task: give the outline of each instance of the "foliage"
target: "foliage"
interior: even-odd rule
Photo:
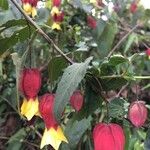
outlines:
[[[54,112],[57,119],[64,129],[66,137],[68,138],[69,144],[61,143],[60,150],[84,149],[89,150],[93,150],[93,142],[92,135],[93,127],[99,122],[111,122],[119,124],[123,127],[126,138],[125,150],[148,150],[150,146],[149,142],[150,138],[149,131],[150,133],[149,125],[150,121],[149,116],[143,127],[139,128],[135,128],[128,119],[128,110],[130,103],[137,99],[145,101],[149,112],[150,106],[149,96],[150,80],[150,61],[145,52],[150,45],[149,9],[145,9],[139,1],[137,11],[133,13],[130,10],[131,0],[120,1],[114,0],[110,1],[106,0],[106,4],[101,5],[90,3],[90,0],[63,0],[61,6],[61,10],[64,11],[64,20],[60,22],[61,30],[52,30],[53,19],[50,14],[52,7],[51,0],[47,0],[40,4],[45,4],[44,7],[38,5],[36,18],[31,18],[37,26],[50,38],[52,44],[42,37],[41,32],[20,13],[11,0],[0,0],[0,94],[0,149],[17,150],[26,150],[24,149],[34,150],[39,149],[39,144],[44,127],[44,124],[39,117],[35,117],[29,122],[22,116],[20,115],[19,108],[22,103],[22,96],[19,92],[18,82],[19,78],[19,71],[25,67],[36,67],[40,69],[42,73],[42,87],[38,97],[48,92],[56,94]],[[79,112],[75,112],[70,105],[69,100],[71,95],[76,89],[80,89],[84,96],[84,103],[83,107]],[[87,16],[91,15],[96,19],[96,28],[88,27]],[[65,55],[59,54],[59,48]],[[18,3],[21,7],[21,0],[17,0]],[[44,150],[51,148],[49,145]],[[66,57],[72,61],[69,62]],[[113,2],[114,7],[111,7]],[[19,63],[14,65],[15,62]]]

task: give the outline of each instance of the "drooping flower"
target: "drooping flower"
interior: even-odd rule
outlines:
[[[77,90],[77,92],[76,90],[70,98],[70,102],[72,107],[77,111],[78,111],[82,108],[84,100],[83,97],[83,95],[82,95],[80,90]]]
[[[60,11],[61,12],[55,13],[52,17],[53,22],[52,27],[53,31],[54,29],[61,30],[61,29],[60,25],[64,18],[64,12]]]
[[[61,0],[53,0],[52,5],[58,7],[60,7],[61,3]]]
[[[134,14],[137,10],[137,2],[135,1],[133,1],[130,6],[130,12]]]
[[[147,109],[145,105],[145,102],[143,101],[134,101],[136,102],[132,102],[129,109],[129,115],[128,117],[129,119],[135,127],[139,127],[143,126],[147,118],[147,112],[148,114]]]
[[[64,12],[59,9],[61,8],[59,8],[61,4],[61,0],[53,0],[53,5],[51,6],[53,6],[51,10],[51,17],[53,22],[52,27],[53,31],[54,29],[58,30],[61,30],[61,25],[60,27],[62,20],[63,22],[64,16]]]
[[[96,19],[91,16],[87,16],[87,23],[90,28],[95,29],[97,27],[97,23]]]
[[[150,60],[150,48],[149,48],[146,50],[146,54]]]
[[[38,116],[38,104],[39,106],[38,98],[37,96],[41,86],[41,75],[40,71],[36,68],[25,68],[21,73],[19,84],[20,88],[20,90],[24,96],[23,105],[22,103],[21,110],[21,114],[25,116],[29,120],[31,120],[33,116],[37,114]]]
[[[45,125],[45,130],[41,141],[41,145],[40,147],[41,149],[46,145],[50,144],[55,150],[58,150],[60,145],[62,141],[67,142],[68,142],[61,128],[57,122],[54,116],[53,110],[54,108],[54,102],[55,96],[52,94],[46,94],[42,96],[40,100],[39,109],[41,115],[44,121]]]
[[[112,123],[108,124],[104,123],[100,123],[96,125],[93,131],[94,148],[94,150],[124,150],[125,142],[125,138],[123,130],[119,125]]]
[[[37,7],[38,0],[22,0],[22,6],[24,10],[26,13],[26,14],[30,15],[34,18],[37,14],[36,5]]]

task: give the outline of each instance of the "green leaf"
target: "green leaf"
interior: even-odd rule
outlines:
[[[22,42],[26,40],[30,35],[30,31],[28,27],[28,26],[25,27],[17,31],[12,35],[9,37],[7,37],[0,39],[0,55],[4,53],[2,52],[4,52],[10,48],[11,48],[19,42]],[[31,30],[33,30],[32,28]]]
[[[126,113],[125,110],[124,106],[125,102],[123,98],[116,98],[112,100],[111,101],[108,105],[109,111],[109,115],[114,118],[123,118]]]
[[[69,149],[73,150],[74,148],[75,150],[78,144],[81,139],[81,138],[86,131],[90,126],[90,121],[91,119],[89,118],[87,119],[83,119],[79,121],[73,119],[69,120],[69,121],[66,126],[65,133],[65,134],[67,137],[69,144],[67,144],[69,148]],[[64,145],[66,145],[65,143]]]
[[[5,10],[7,10],[9,8],[8,1],[6,0],[0,0],[0,8],[1,8]]]
[[[85,100],[83,108],[81,111],[83,114],[84,112],[84,117],[89,117],[89,115],[90,115],[97,109],[101,107],[102,103],[102,99],[99,95],[99,94],[94,92],[91,86],[89,86],[90,82],[89,84],[87,83],[85,91]],[[79,115],[81,116],[80,113]]]
[[[111,56],[109,61],[110,65],[111,65],[115,66],[128,61],[128,59],[123,56],[119,54],[118,54]]]
[[[105,56],[107,56],[111,48],[116,34],[118,30],[117,23],[108,23],[104,29],[104,30],[99,39],[97,39],[97,42],[96,40],[98,47],[101,57],[102,58]]]
[[[56,96],[54,108],[54,113],[57,120],[60,120],[62,113],[63,112],[65,107],[69,101],[69,99],[72,94],[78,86],[78,85],[84,77],[88,68],[89,64],[93,57],[90,57],[86,59],[84,63],[75,63],[72,65],[66,68],[63,75],[61,80],[58,85],[57,91],[56,92]]]
[[[57,80],[59,76],[63,73],[63,69],[68,66],[67,65],[66,59],[65,61],[64,58],[60,57],[56,57],[52,59],[51,60],[48,66],[48,68],[49,78],[51,82]]]
[[[8,142],[8,146],[7,150],[17,150],[21,149],[22,143],[22,142],[25,138],[27,134],[24,128],[22,128],[12,136],[10,138]]]
[[[19,26],[23,26],[27,25],[27,21],[24,19],[12,19],[14,20],[10,20],[0,26],[0,28],[2,28],[0,31],[0,33],[6,29],[11,28],[9,27]]]
[[[136,40],[137,42],[137,34],[133,33],[129,35],[126,45],[124,51],[125,54],[130,48],[135,41]]]
[[[101,79],[100,81],[104,90],[106,91],[119,89],[127,83],[127,80],[123,78],[111,78],[109,79]]]

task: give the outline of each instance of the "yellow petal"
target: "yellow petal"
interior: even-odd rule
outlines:
[[[56,14],[60,14],[59,8],[55,6],[54,6],[51,11],[51,15],[54,16]]]
[[[64,135],[64,134],[61,128],[59,126],[56,131],[54,128],[50,128],[48,131],[47,128],[45,130],[42,138],[40,147],[41,149],[46,145],[50,144],[55,150],[58,150],[61,143],[63,141],[68,143],[68,142],[65,136]]]
[[[32,7],[32,17],[34,18],[37,14],[37,9],[34,7]]]
[[[28,3],[24,4],[23,3],[23,8],[26,14],[31,15],[32,11],[32,6]]]
[[[90,3],[97,3],[97,0],[90,0]]]
[[[54,22],[52,26],[52,30],[57,29],[57,30],[61,30],[60,24],[55,22]]]
[[[34,115],[38,113],[38,111],[39,103],[37,97],[34,101],[33,99],[27,100],[25,99],[24,98],[23,103],[21,107],[21,114],[25,116],[29,122],[29,120],[31,120]]]

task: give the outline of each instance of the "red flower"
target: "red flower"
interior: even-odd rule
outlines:
[[[55,96],[52,94],[46,94],[42,96],[39,104],[39,110],[42,117],[46,126],[44,133],[42,137],[41,144],[40,148],[42,149],[44,146],[50,144],[54,149],[58,150],[60,145],[62,141],[67,142],[68,142],[61,128],[57,122],[56,121],[53,113],[54,107],[54,102]]]
[[[64,12],[60,12],[59,14],[54,14],[54,16],[52,16],[54,22],[62,22],[64,18]]]
[[[35,99],[40,89],[41,85],[41,74],[39,70],[35,68],[29,69],[27,69],[27,68],[23,70],[21,74],[20,83],[20,89],[21,91],[27,99]]]
[[[61,0],[53,0],[53,6],[59,7],[61,4]]]
[[[56,120],[55,119],[53,112],[54,106],[54,102],[55,96],[52,94],[46,94],[44,95],[40,98],[39,109],[41,115],[44,121],[47,128],[48,129],[52,128],[50,127],[57,129],[58,125]]]
[[[130,11],[131,13],[135,13],[137,10],[137,3],[133,1],[130,6]]]
[[[95,20],[96,19],[91,16],[87,16],[87,23],[90,28],[95,29],[97,25],[97,21]]]
[[[149,47],[146,51],[147,56],[150,57],[150,49]]]
[[[111,123],[109,124],[104,123],[100,123],[96,125],[93,132],[94,146],[94,150],[124,150],[125,140],[125,138],[123,130],[119,125]]]
[[[82,107],[84,101],[83,96],[81,93],[81,91],[77,90],[77,92],[76,90],[70,98],[70,102],[72,107],[77,111],[79,111]]]
[[[32,7],[36,7],[37,5],[38,0],[22,0],[22,3],[26,4],[24,3],[29,3]]]
[[[129,119],[135,127],[139,127],[143,126],[143,125],[145,122],[147,118],[147,109],[145,105],[145,102],[143,101],[136,101],[132,103],[131,104],[129,110]]]

